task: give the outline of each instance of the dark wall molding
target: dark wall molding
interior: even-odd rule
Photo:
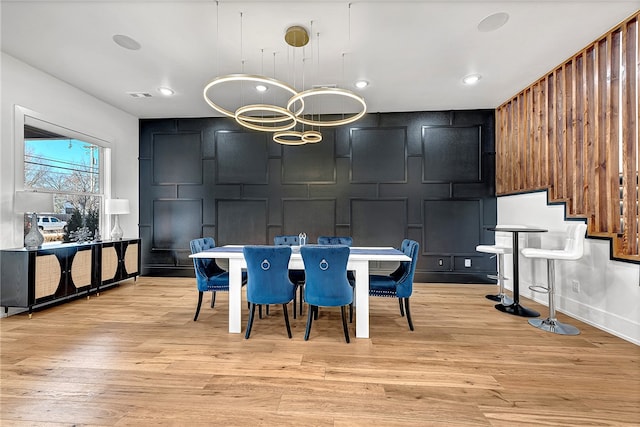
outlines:
[[[224,118],[166,119],[140,119],[140,235],[145,243],[142,255],[142,274],[149,275],[192,276],[193,269],[189,254],[189,239],[212,235],[218,244],[271,244],[275,235],[307,233],[309,242],[315,242],[318,235],[351,235],[355,245],[398,246],[405,237],[420,241],[421,251],[416,274],[417,281],[465,282],[487,282],[486,273],[495,272],[495,263],[486,256],[475,251],[476,244],[493,242],[493,234],[485,230],[496,222],[494,124],[494,110],[454,111],[368,114],[354,125],[322,130],[323,142],[302,146],[282,146],[271,141],[269,134],[243,130],[234,121]],[[382,263],[372,266],[373,271],[386,271],[396,266]],[[464,267],[464,259],[472,259],[472,267]]]

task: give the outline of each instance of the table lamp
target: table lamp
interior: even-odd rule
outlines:
[[[24,245],[26,249],[36,249],[41,246],[44,241],[44,237],[39,230],[37,222],[37,213],[48,213],[53,212],[53,194],[29,191],[16,191],[15,196],[14,212],[31,214],[30,226],[30,230],[24,238]]]
[[[123,232],[119,224],[119,214],[130,214],[129,199],[107,199],[105,202],[105,213],[108,215],[113,214],[115,217],[115,221],[114,226],[111,232],[111,240],[121,240],[123,236]]]
[[[113,230],[111,230],[111,240],[122,240],[122,228],[120,228],[120,223],[118,219],[118,215],[125,214],[129,214],[129,200],[125,199],[107,199],[104,203],[104,212],[108,215],[115,215],[115,222],[113,225]]]

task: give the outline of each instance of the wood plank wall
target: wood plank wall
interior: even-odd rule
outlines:
[[[587,218],[589,236],[612,238],[612,255],[614,259],[640,262],[638,239],[638,168],[640,153],[638,146],[639,98],[639,48],[638,12],[496,109],[496,188],[498,196],[547,189],[550,202],[566,202],[568,217]]]

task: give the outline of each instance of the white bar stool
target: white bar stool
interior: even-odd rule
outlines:
[[[587,227],[585,223],[580,224],[574,224],[569,226],[565,243],[564,249],[558,249],[554,250],[550,249],[526,248],[521,251],[522,255],[528,258],[533,258],[546,259],[547,263],[548,283],[547,287],[540,285],[534,285],[529,287],[532,291],[546,293],[548,294],[549,302],[549,317],[545,319],[530,319],[528,323],[537,328],[550,332],[563,335],[577,335],[581,332],[575,327],[558,321],[556,317],[555,302],[554,294],[555,288],[555,271],[554,260],[578,260],[583,256],[585,235]]]
[[[504,281],[509,279],[504,276],[504,255],[513,253],[510,245],[511,241],[511,237],[510,233],[496,232],[495,239],[496,245],[480,245],[476,246],[476,251],[484,253],[495,254],[490,258],[498,257],[497,271],[497,275],[488,275],[487,277],[498,281],[497,282],[499,290],[497,295],[486,295],[486,298],[495,301],[500,302],[505,306],[513,304],[513,300],[505,294]]]

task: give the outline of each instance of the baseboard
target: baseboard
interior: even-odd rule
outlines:
[[[640,324],[631,321],[614,314],[609,313],[602,309],[587,305],[581,302],[563,295],[556,295],[556,311],[596,328],[602,330],[636,345],[640,345],[640,337],[635,336],[640,329]],[[521,281],[520,286],[520,296],[533,300],[541,305],[548,306],[548,299],[546,294],[536,293],[528,289],[531,283]],[[546,317],[548,313],[541,313],[541,317]]]

